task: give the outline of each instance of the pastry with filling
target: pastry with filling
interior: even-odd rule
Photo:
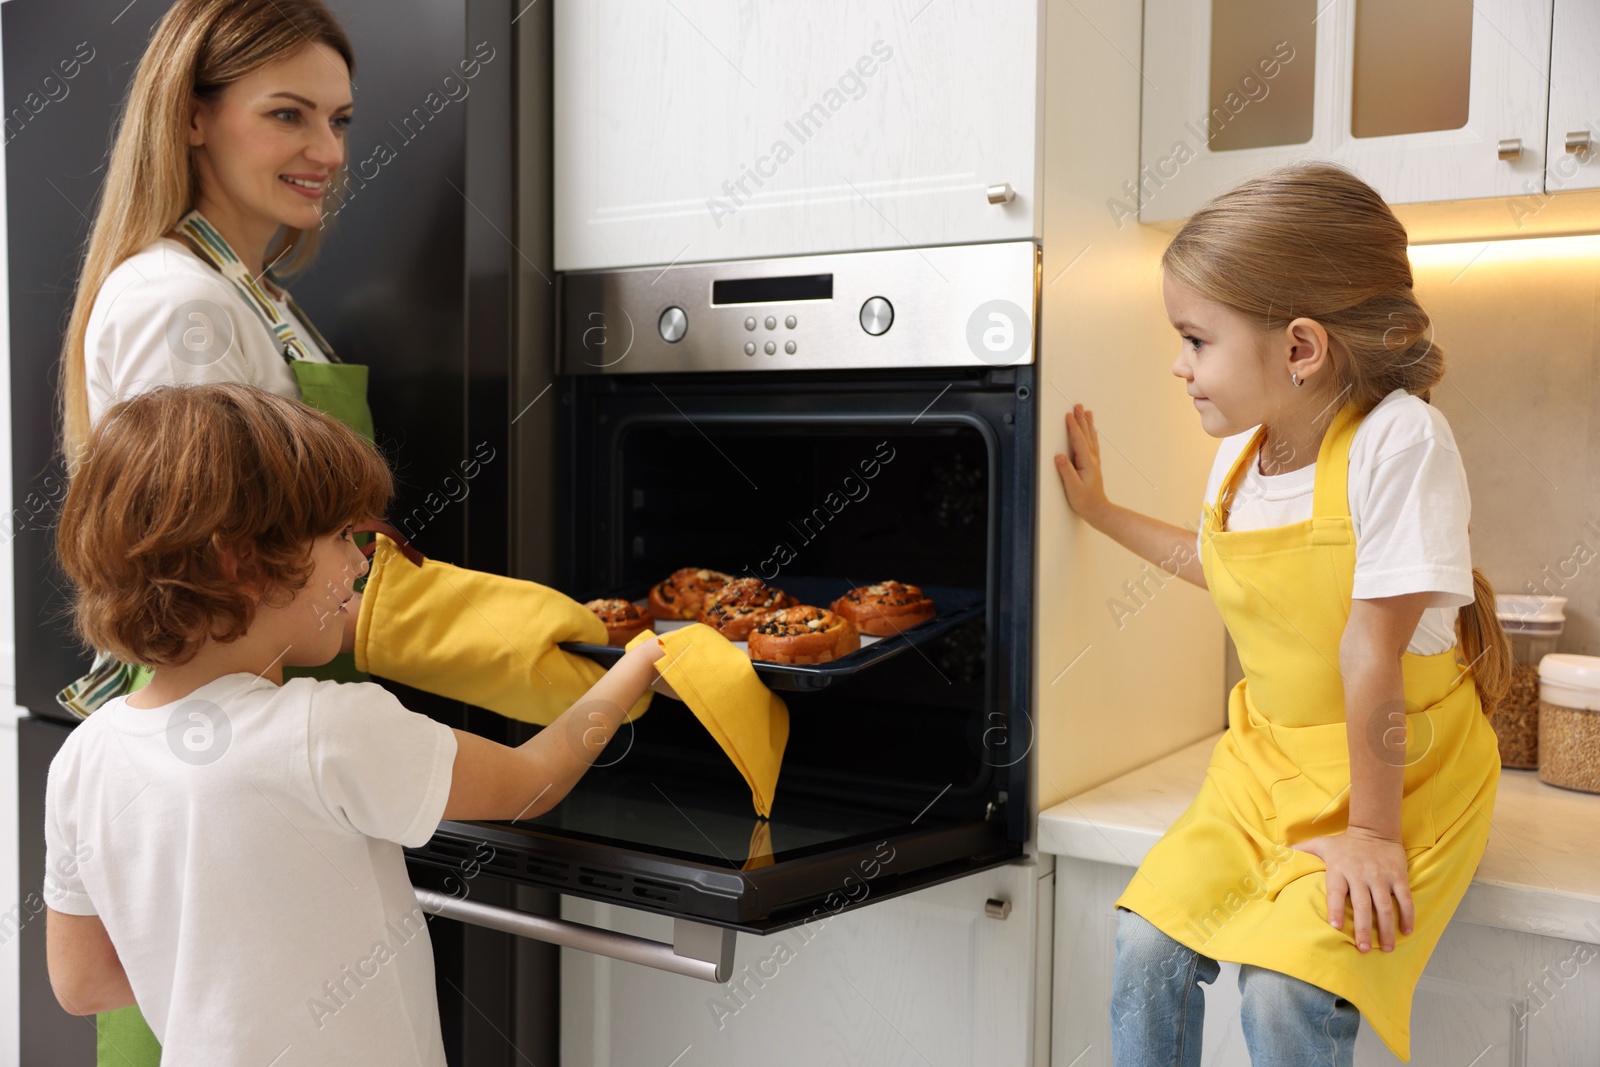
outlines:
[[[706,598],[697,620],[716,629],[731,641],[745,640],[762,615],[770,611],[791,606],[797,603],[782,591],[768,586],[759,579],[751,576],[734,579]]]
[[[686,567],[678,570],[650,590],[648,600],[650,612],[657,619],[675,621],[696,619],[707,597],[731,581],[731,576],[721,572],[702,568]]]
[[[883,637],[891,636],[935,618],[937,610],[932,600],[925,596],[918,586],[890,580],[852,589],[832,604],[832,610],[848,619],[864,634]]]
[[[618,647],[625,646],[630,639],[647,630],[653,630],[651,617],[643,608],[625,599],[606,598],[587,602],[584,606],[596,615],[607,628],[607,645]]]
[[[860,649],[860,632],[849,620],[829,610],[807,604],[770,611],[758,620],[748,636],[748,649],[751,659],[786,664],[818,664],[832,661]]]

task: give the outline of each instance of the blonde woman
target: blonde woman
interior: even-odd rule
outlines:
[[[1066,417],[1071,456],[1055,457],[1069,503],[1091,526],[1212,593],[1238,649],[1245,677],[1231,695],[1228,730],[1215,748],[1200,795],[1146,857],[1121,898],[1111,1007],[1113,1063],[1199,1065],[1205,984],[1217,978],[1219,960],[1240,963],[1243,1027],[1253,1064],[1349,1066],[1362,1015],[1396,1056],[1410,1058],[1410,1008],[1418,979],[1484,853],[1500,770],[1496,739],[1485,717],[1508,687],[1510,660],[1489,585],[1470,565],[1467,480],[1447,420],[1426,401],[1445,364],[1413,291],[1404,230],[1374,190],[1340,167],[1315,164],[1274,172],[1218,197],[1194,213],[1163,255],[1165,307],[1183,342],[1171,371],[1182,380],[1206,432],[1223,440],[1212,470],[1198,543],[1186,530],[1111,504],[1103,488],[1093,413],[1079,406]]]
[[[92,425],[116,403],[161,385],[238,382],[304,401],[371,439],[365,367],[341,363],[276,278],[275,267],[304,267],[317,248],[327,193],[344,167],[354,58],[344,31],[318,0],[177,0],[158,24],[131,83],[68,326],[62,361],[62,446],[70,471],[80,465]],[[404,585],[415,613],[452,628],[466,589],[481,591],[472,607],[487,636],[457,639],[454,656],[408,635],[409,626],[383,627],[383,612],[356,596],[339,615],[346,653],[386,677],[528,721],[547,725],[605,673],[594,663],[559,651],[560,640],[606,640],[595,616],[552,589],[430,563]],[[135,1006],[98,1015],[101,1062],[136,1067],[159,1062],[160,1048]],[[149,669],[102,653],[90,674],[62,691],[62,703],[81,715],[146,684]],[[371,564],[375,575],[388,565],[380,552]]]

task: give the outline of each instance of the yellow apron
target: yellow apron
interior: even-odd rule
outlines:
[[[1470,676],[1457,661],[1456,651],[1401,657],[1408,737],[1401,812],[1402,839],[1416,914],[1414,934],[1397,936],[1394,952],[1357,951],[1349,906],[1342,930],[1327,922],[1325,864],[1291,845],[1347,829],[1350,775],[1339,645],[1349,615],[1356,551],[1347,493],[1349,447],[1361,418],[1347,405],[1328,427],[1317,458],[1312,519],[1290,525],[1247,531],[1225,531],[1226,503],[1245,464],[1254,462],[1264,434],[1258,430],[1225,478],[1216,502],[1205,507],[1201,559],[1208,586],[1238,649],[1245,676],[1230,696],[1228,730],[1217,743],[1198,797],[1153,848],[1116,904],[1137,913],[1182,944],[1213,959],[1268,968],[1303,980],[1352,1001],[1395,1055],[1409,1062],[1411,1003],[1417,981],[1476,870],[1487,841],[1500,769],[1497,743]]]

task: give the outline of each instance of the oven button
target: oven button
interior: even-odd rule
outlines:
[[[882,296],[876,296],[866,301],[862,306],[859,315],[859,320],[862,327],[869,335],[876,336],[884,334],[892,324],[894,315],[892,305]]]
[[[747,317],[744,321],[744,325],[747,331],[755,331],[757,324],[757,320],[753,317]]]
[[[743,346],[744,352],[747,356],[753,356],[757,349],[756,343],[752,341],[747,343]]]
[[[769,341],[764,344],[764,350],[767,355],[773,355],[776,350],[775,342]]]
[[[795,353],[797,349],[796,343],[792,340],[786,342],[784,348],[786,353],[791,355]]]
[[[658,325],[660,336],[669,343],[674,343],[682,339],[686,332],[687,326],[687,318],[685,313],[680,307],[672,306],[666,309],[659,318]]]
[[[765,318],[764,326],[769,330],[774,330],[777,325],[777,321],[775,317],[770,315]]]
[[[785,326],[789,329],[794,329],[797,324],[797,318],[793,315],[788,315],[785,320]]]

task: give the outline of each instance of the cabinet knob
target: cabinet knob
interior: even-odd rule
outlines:
[[[988,917],[1001,920],[1007,919],[1011,911],[1012,906],[1009,900],[991,898],[985,901],[985,912]]]
[[[987,199],[992,204],[1000,204],[1013,201],[1016,193],[1008,183],[995,184],[987,187]]]
[[[1585,153],[1591,148],[1591,132],[1587,130],[1567,132],[1565,139],[1565,152],[1570,153]]]
[[[1523,151],[1522,140],[1518,138],[1501,139],[1498,143],[1498,158],[1503,161],[1515,160],[1520,158]]]

